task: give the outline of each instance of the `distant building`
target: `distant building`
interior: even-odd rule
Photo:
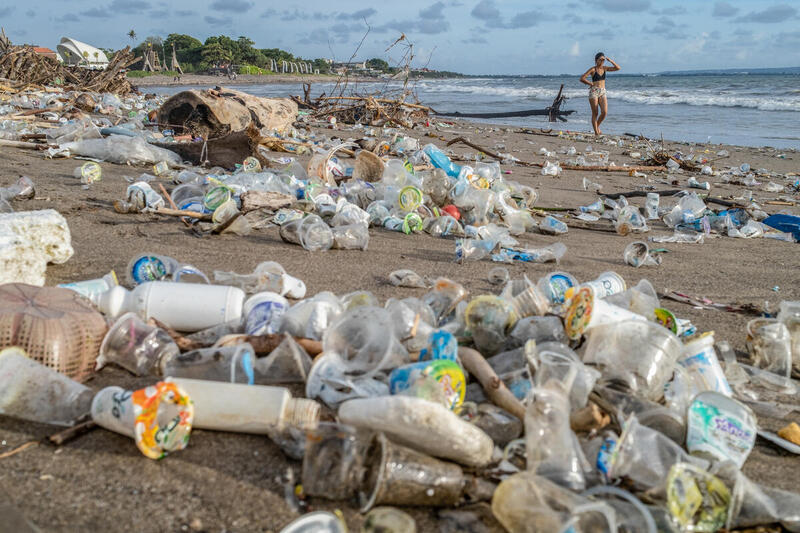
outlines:
[[[104,69],[108,65],[109,61],[106,55],[102,50],[71,38],[63,37],[57,47],[58,53],[65,64],[81,66],[93,69]]]
[[[58,60],[58,57],[55,51],[45,47],[33,47],[34,52],[45,57],[48,57],[55,60]]]

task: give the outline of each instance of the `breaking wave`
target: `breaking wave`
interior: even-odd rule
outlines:
[[[766,95],[738,94],[728,91],[715,91],[707,89],[693,89],[637,88],[635,89],[609,89],[608,98],[644,105],[675,105],[680,104],[693,106],[732,107],[748,108],[769,111],[800,111],[800,96],[793,90],[786,91],[781,95]],[[421,94],[453,93],[468,94],[506,98],[520,98],[549,101],[555,97],[557,90],[549,87],[512,87],[502,84],[498,81],[485,84],[468,83],[427,82],[419,84],[417,88]],[[566,89],[563,94],[569,98],[587,98],[587,89]]]

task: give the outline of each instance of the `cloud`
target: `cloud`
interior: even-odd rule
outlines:
[[[584,19],[578,15],[577,15],[573,13],[568,13],[563,16],[563,20],[567,21],[574,25],[581,24],[585,23]]]
[[[481,21],[485,27],[490,28],[516,29],[533,27],[543,20],[551,20],[553,17],[545,13],[533,10],[518,13],[507,21],[502,14],[496,5],[495,0],[482,0],[475,5],[469,15]]]
[[[650,0],[595,0],[594,3],[603,9],[614,12],[640,12],[649,9],[651,3]]]
[[[73,13],[69,13],[60,17],[61,22],[80,22],[80,20],[78,16]]]
[[[712,16],[720,18],[723,18],[735,16],[739,12],[739,8],[733,6],[727,2],[721,1],[723,2],[717,2],[714,4],[714,8],[712,12]]]
[[[213,26],[227,26],[231,25],[232,21],[232,17],[221,17],[205,16],[204,18],[205,22]]]
[[[81,11],[81,15],[88,17],[95,18],[110,18],[111,14],[107,11],[96,7],[82,12]]]
[[[250,10],[255,5],[251,2],[246,0],[216,0],[211,3],[209,7],[217,11],[230,12],[241,12]]]
[[[477,44],[488,44],[488,40],[483,37],[477,37],[465,39],[464,38],[461,42],[466,45]]]
[[[656,22],[654,26],[643,28],[643,32],[646,34],[662,35],[664,38],[672,40],[685,38],[685,34],[680,31],[678,25],[670,18],[662,15]]]
[[[657,15],[680,15],[685,14],[688,12],[685,7],[681,6],[673,6],[671,7],[664,8],[660,10],[654,9],[653,13]]]
[[[444,33],[450,29],[450,23],[444,14],[445,4],[440,1],[420,10],[415,19],[410,19],[391,21],[373,29],[378,33],[385,33],[392,30],[407,33],[411,33],[415,32],[430,35]]]
[[[745,22],[774,23],[784,22],[785,20],[796,18],[797,14],[797,9],[786,4],[780,4],[771,6],[759,12],[751,12],[734,20],[737,22]]]
[[[32,18],[36,16],[36,12],[33,10],[29,10],[26,12],[26,16],[30,18]]]
[[[113,0],[111,4],[109,5],[108,10],[115,14],[121,13],[122,14],[135,14],[140,13],[144,10],[150,8],[150,3],[145,1],[129,0]]]
[[[171,13],[168,9],[156,9],[149,12],[149,16],[154,19],[166,19],[170,17]]]
[[[425,8],[419,11],[419,17],[424,19],[431,18],[440,19],[444,17],[444,13],[443,12],[445,5],[443,2],[439,1],[431,5],[427,8]]]
[[[190,10],[179,10],[174,12],[175,16],[186,17],[192,16],[196,13]]]
[[[336,20],[359,20],[371,17],[377,13],[376,9],[370,8],[364,9],[349,13],[340,13],[336,15]]]
[[[572,46],[570,49],[569,54],[571,56],[576,57],[580,55],[580,45],[578,41],[576,41]]]
[[[6,17],[10,15],[15,11],[15,7],[13,6],[9,6],[4,8],[0,8],[0,17]]]

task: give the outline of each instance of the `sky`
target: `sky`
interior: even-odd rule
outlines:
[[[186,33],[202,40],[212,35],[249,36],[259,48],[281,48],[308,59],[323,57],[346,62],[361,43],[355,59],[383,58],[394,65],[403,63],[404,46],[386,50],[402,33],[413,46],[413,66],[478,74],[540,74],[581,73],[593,64],[593,55],[600,50],[620,64],[623,72],[637,73],[714,68],[800,67],[800,3],[796,0],[694,0],[681,2],[670,0],[461,0],[382,2],[343,0],[303,0],[301,7],[286,7],[290,2],[241,0],[39,0],[28,7],[22,2],[0,3],[0,23],[12,41],[55,48],[61,37],[68,36],[100,47],[117,49],[131,43],[126,34],[133,28],[140,40],[152,35],[165,37],[170,33]]]

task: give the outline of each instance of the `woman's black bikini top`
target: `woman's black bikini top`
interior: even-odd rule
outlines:
[[[602,75],[598,75],[596,69],[595,71],[592,75],[592,81],[595,82],[603,80],[607,79],[606,78],[606,73],[605,69]]]

